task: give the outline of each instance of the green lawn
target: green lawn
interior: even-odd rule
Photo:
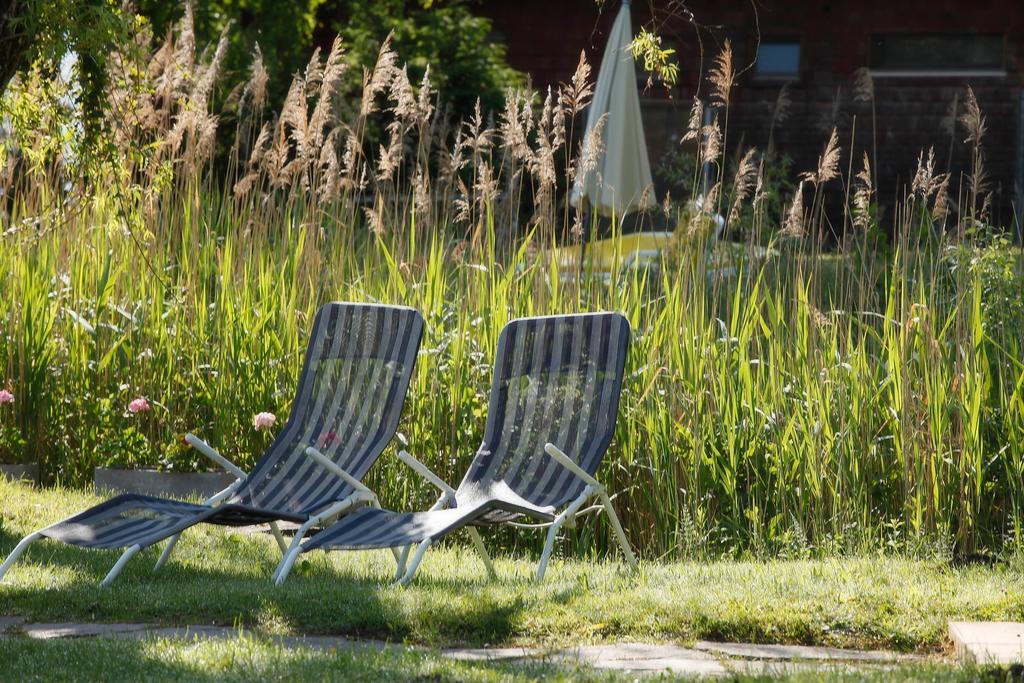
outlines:
[[[394,564],[388,552],[312,554],[279,589],[268,581],[277,561],[277,548],[267,534],[250,536],[216,527],[201,527],[185,533],[172,561],[157,575],[150,571],[160,549],[152,548],[134,559],[111,590],[97,587],[118,553],[83,550],[45,540],[33,546],[0,585],[0,614],[24,616],[33,621],[110,621],[242,625],[262,634],[339,634],[437,646],[532,644],[558,645],[613,640],[690,641],[708,639],[888,648],[905,651],[935,652],[944,650],[947,619],[1021,619],[1024,615],[1024,573],[1019,563],[954,568],[941,563],[877,557],[842,558],[814,561],[675,563],[644,563],[640,575],[631,575],[617,560],[595,563],[555,557],[543,584],[531,582],[534,557],[497,558],[498,581],[488,581],[466,541],[428,553],[416,582],[405,590],[389,583]],[[73,490],[40,490],[0,481],[0,552],[5,556],[23,534],[99,500],[95,495]]]

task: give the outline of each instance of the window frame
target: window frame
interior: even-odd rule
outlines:
[[[873,33],[869,35],[867,67],[873,77],[890,78],[1000,78],[1007,76],[1006,34],[972,32],[950,33]],[[952,68],[930,67],[910,67],[896,68],[876,65],[875,55],[877,40],[887,38],[942,38],[977,37],[998,38],[1000,42],[1000,60],[1001,66]]]
[[[751,79],[757,82],[777,83],[798,81],[803,77],[804,67],[804,46],[802,41],[799,37],[791,36],[773,36],[768,38],[763,37],[759,42],[754,44],[756,52],[753,68],[749,71]],[[767,45],[794,45],[797,49],[797,63],[795,72],[762,72],[758,70],[758,63],[760,59],[762,49]]]

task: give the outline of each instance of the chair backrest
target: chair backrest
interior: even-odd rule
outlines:
[[[278,436],[231,501],[270,510],[307,514],[353,493],[352,487],[314,462],[304,451],[308,445],[316,448],[357,479],[361,479],[396,432],[423,331],[423,318],[414,308],[350,303],[329,303],[317,313],[290,415]]]
[[[498,342],[484,438],[462,486],[484,488],[491,482],[502,481],[520,496],[538,506],[560,506],[579,495],[584,486],[578,478],[544,452],[545,443],[552,442],[589,473],[594,475],[613,436],[631,326],[618,312],[515,319],[502,330]]]

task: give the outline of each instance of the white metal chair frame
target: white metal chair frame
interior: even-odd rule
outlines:
[[[277,581],[278,575],[286,565],[285,576],[293,563],[301,542],[308,530],[318,525],[334,521],[344,513],[362,505],[379,505],[376,494],[358,480],[347,473],[339,466],[314,448],[308,447],[305,453],[327,470],[346,481],[355,491],[344,499],[328,505],[305,521],[297,530],[290,546],[285,540],[276,522],[268,523],[283,557],[272,578],[279,584],[284,580]],[[207,443],[190,432],[184,437],[185,442],[208,458],[236,476],[236,480],[227,487],[205,501],[203,505],[212,506],[221,503],[235,492],[248,475]],[[28,547],[44,536],[39,532],[35,532],[22,539],[0,567],[0,580]],[[101,587],[109,587],[130,560],[143,549],[137,544],[126,549],[102,581]],[[154,572],[159,571],[168,560],[182,533],[171,536],[154,567]],[[396,561],[400,555],[394,550]]]
[[[586,484],[582,492],[549,523],[549,528],[535,578],[539,581],[543,580],[559,529],[567,523],[573,523],[577,516],[587,512],[579,509],[592,497],[597,496],[600,502],[594,507],[604,510],[607,514],[618,543],[631,570],[637,571],[637,561],[613,507],[611,499],[605,487],[554,444],[548,442],[545,446],[545,453],[567,469]],[[399,458],[441,491],[442,495],[430,510],[442,509],[455,500],[455,490],[422,463],[404,450],[399,452]],[[405,587],[414,576],[425,553],[433,545],[434,538],[419,543],[410,563],[407,567],[410,546],[403,547],[396,576],[397,582]],[[468,526],[471,540],[483,560],[489,575],[492,579],[496,576],[492,562],[484,546],[478,530],[473,526]]]

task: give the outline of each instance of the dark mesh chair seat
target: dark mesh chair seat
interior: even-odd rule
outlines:
[[[355,492],[351,485],[310,458],[305,451],[312,445],[357,480],[363,477],[396,432],[423,330],[422,316],[411,308],[334,302],[321,308],[315,320],[296,394],[287,422],[250,474],[239,483],[232,495],[219,506],[199,505],[142,495],[123,494],[38,532],[38,534],[83,547],[100,548],[147,547],[202,522],[224,525],[248,525],[278,520],[301,522],[325,507],[344,500]]]
[[[621,314],[603,313],[512,320],[499,336],[484,439],[454,497],[454,508],[408,513],[365,508],[348,515],[302,544],[303,551],[317,549],[363,549],[395,547],[434,540],[464,526],[506,522],[521,515],[551,522],[560,509],[581,496],[587,483],[544,452],[547,442],[558,446],[591,476],[595,473],[613,436],[630,330],[628,322]]]

